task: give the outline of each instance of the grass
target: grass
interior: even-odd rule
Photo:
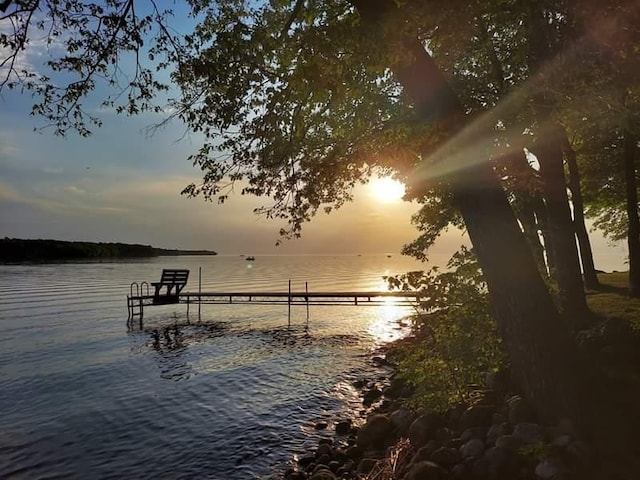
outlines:
[[[587,301],[590,308],[600,319],[617,319],[626,321],[633,330],[640,333],[640,299],[630,298],[627,293],[628,281],[628,272],[616,272],[614,273],[603,273],[598,275],[602,287],[602,291],[589,291],[587,294]]]

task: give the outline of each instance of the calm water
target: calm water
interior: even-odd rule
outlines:
[[[361,405],[352,380],[379,376],[366,361],[373,348],[404,333],[396,321],[410,312],[391,304],[379,307],[312,306],[309,330],[305,331],[305,307],[293,307],[293,328],[287,329],[287,306],[204,305],[200,322],[181,305],[145,309],[144,329],[126,330],[126,295],[131,281],[157,281],[163,267],[189,268],[192,274],[186,290],[197,290],[198,266],[203,270],[203,290],[229,291],[238,290],[286,291],[288,278],[298,290],[308,281],[310,291],[383,289],[382,275],[399,273],[419,267],[409,259],[398,256],[327,256],[260,257],[252,264],[237,256],[171,257],[132,262],[0,265],[0,478],[191,478],[246,479],[279,471],[291,457],[317,441],[314,422],[336,418]],[[154,344],[152,331],[176,323],[182,325],[178,342]]]

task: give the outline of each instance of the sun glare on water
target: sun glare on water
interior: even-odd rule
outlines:
[[[405,192],[405,185],[401,182],[388,177],[374,180],[369,184],[374,197],[381,202],[393,202],[401,199]]]

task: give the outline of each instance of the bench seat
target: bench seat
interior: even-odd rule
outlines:
[[[179,299],[179,295],[187,283],[189,274],[189,270],[185,269],[163,269],[160,281],[150,283],[154,288],[154,293],[153,304],[167,304],[178,303]]]

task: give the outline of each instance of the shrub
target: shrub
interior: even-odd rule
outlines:
[[[463,248],[449,260],[447,271],[440,273],[436,267],[427,272],[410,272],[400,276],[386,278],[390,286],[396,289],[417,291],[421,293],[416,315],[412,318],[414,341],[405,344],[392,354],[392,359],[398,364],[398,376],[415,387],[415,394],[411,401],[416,406],[427,406],[432,409],[444,411],[450,406],[459,402],[469,402],[471,393],[470,385],[481,383],[486,373],[496,369],[505,361],[494,322],[491,317],[487,287],[473,252]]]

